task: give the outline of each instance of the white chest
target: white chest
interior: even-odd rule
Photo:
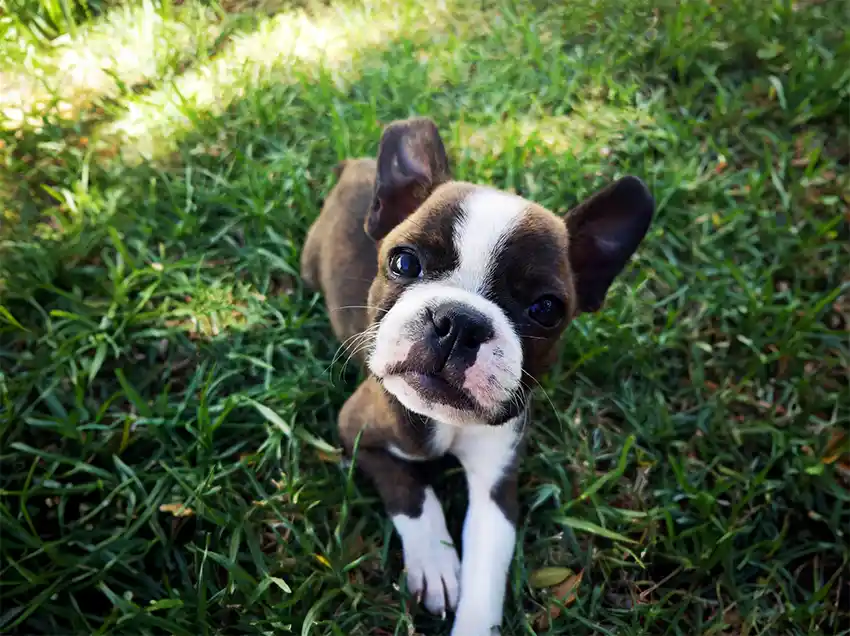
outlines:
[[[455,456],[463,466],[468,478],[475,482],[479,480],[492,483],[498,480],[508,465],[513,461],[522,432],[525,417],[520,417],[498,426],[481,425],[477,426],[453,426],[436,422],[430,446],[435,456],[449,453]]]
[[[454,455],[462,464],[465,470],[479,475],[486,480],[488,471],[499,475],[512,460],[516,451],[516,447],[521,437],[524,424],[524,415],[498,426],[478,425],[458,426],[432,421],[432,428],[428,443],[427,453],[412,455],[403,451],[393,444],[387,446],[390,452],[400,458],[410,461],[425,461],[441,457],[448,453]]]

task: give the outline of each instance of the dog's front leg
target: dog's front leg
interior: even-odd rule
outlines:
[[[444,616],[449,608],[454,609],[458,604],[460,564],[457,553],[447,529],[441,505],[432,487],[425,482],[421,475],[420,466],[394,456],[382,449],[360,448],[356,457],[357,468],[366,474],[374,483],[401,539],[409,591],[422,601],[430,612]]]
[[[471,433],[469,443],[462,444],[457,455],[465,469],[469,492],[469,506],[463,529],[463,555],[461,575],[461,595],[451,636],[487,636],[500,633],[507,580],[515,545],[518,510],[517,500],[516,447],[517,438],[506,425],[504,430],[492,429]]]
[[[409,423],[406,419],[401,426],[394,411],[387,406],[386,395],[373,378],[362,383],[341,409],[339,420],[340,435],[346,455],[355,459],[355,468],[374,484],[402,542],[409,591],[424,602],[425,608],[441,616],[458,605],[460,565],[456,549],[447,529],[441,505],[432,487],[428,484],[422,463],[408,460],[387,449],[405,448],[402,437]]]

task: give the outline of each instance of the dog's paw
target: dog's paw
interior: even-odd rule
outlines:
[[[425,492],[421,513],[416,517],[399,514],[392,517],[395,526],[402,540],[408,591],[432,613],[445,616],[446,611],[457,607],[460,591],[460,563],[457,552],[447,529],[440,504],[432,488],[428,487]]]
[[[427,610],[434,614],[444,616],[447,610],[456,608],[459,599],[460,587],[460,563],[457,552],[452,543],[450,536],[433,536],[409,546],[405,545],[404,554],[408,588],[411,594],[421,601]]]
[[[492,626],[487,626],[486,622],[479,619],[468,619],[460,616],[455,622],[452,628],[451,636],[499,636],[501,632],[499,627]]]
[[[481,584],[464,591],[457,608],[451,636],[499,636],[502,619],[502,604],[493,603],[499,595],[492,594],[493,590],[485,576],[481,579]]]

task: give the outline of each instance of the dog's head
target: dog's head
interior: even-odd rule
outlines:
[[[373,204],[366,222],[366,231],[379,245],[379,268],[369,294],[370,315],[376,334],[368,362],[369,369],[404,406],[417,413],[448,424],[501,423],[523,411],[530,392],[530,379],[547,370],[557,354],[556,341],[575,315],[600,309],[609,287],[642,240],[650,224],[655,203],[644,183],[635,177],[624,177],[578,205],[564,219],[518,196],[490,188],[450,180],[446,152],[435,125],[425,118],[392,123],[384,132],[380,144]]]

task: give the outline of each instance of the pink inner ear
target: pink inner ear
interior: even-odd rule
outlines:
[[[398,174],[399,177],[416,180],[430,180],[431,174],[430,167],[416,156],[411,153],[407,143],[403,140],[399,147],[397,155],[393,157],[393,170],[399,170],[404,175]]]

